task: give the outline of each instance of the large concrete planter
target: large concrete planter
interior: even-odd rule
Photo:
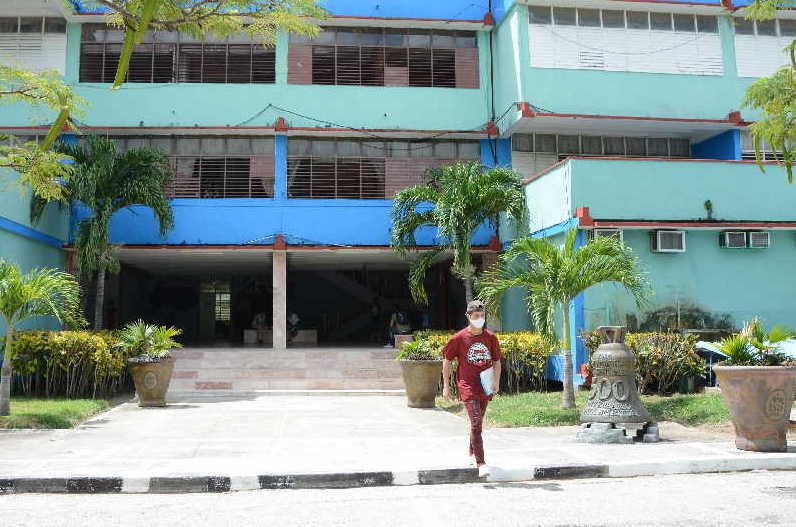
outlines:
[[[442,360],[401,360],[400,363],[407,396],[407,403],[409,407],[416,408],[431,408],[435,407],[435,400],[442,371]]]
[[[783,452],[787,450],[787,442],[786,437],[796,381],[796,367],[771,366],[773,367],[714,366],[721,392],[731,414],[736,434],[736,447],[741,450],[764,452]]]
[[[140,407],[165,407],[166,403],[165,398],[173,372],[175,362],[174,357],[157,362],[147,363],[142,363],[128,362],[128,366],[134,381],[136,391],[138,395]]]

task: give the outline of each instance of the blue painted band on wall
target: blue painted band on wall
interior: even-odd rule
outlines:
[[[274,184],[274,198],[277,200],[287,200],[288,178],[287,174],[288,160],[288,137],[284,135],[277,135],[275,139],[274,162],[275,177]]]
[[[0,229],[2,229],[52,246],[57,248],[61,248],[65,242],[63,241],[4,217],[0,216]]]

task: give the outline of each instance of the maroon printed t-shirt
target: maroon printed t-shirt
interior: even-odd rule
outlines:
[[[460,398],[463,402],[471,399],[492,400],[491,396],[486,395],[481,385],[480,373],[492,366],[493,362],[501,359],[500,345],[494,333],[485,329],[479,335],[473,335],[467,327],[451,337],[443,350],[444,357],[449,360],[457,360],[458,364],[457,377],[457,384]]]

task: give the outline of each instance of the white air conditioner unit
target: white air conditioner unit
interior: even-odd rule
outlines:
[[[592,230],[592,240],[601,237],[612,237],[616,239],[621,243],[623,243],[623,231],[620,229],[597,228]]]
[[[651,242],[652,240],[652,249],[654,252],[665,253],[681,253],[686,251],[685,231],[662,230],[652,232]]]
[[[722,247],[729,248],[747,248],[747,233],[740,231],[728,231],[721,233],[720,244]]]
[[[749,248],[769,248],[771,240],[769,232],[749,232]]]

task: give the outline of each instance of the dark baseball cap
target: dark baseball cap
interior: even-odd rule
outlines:
[[[479,300],[474,300],[468,303],[466,313],[469,314],[478,311],[485,311],[485,305]]]

